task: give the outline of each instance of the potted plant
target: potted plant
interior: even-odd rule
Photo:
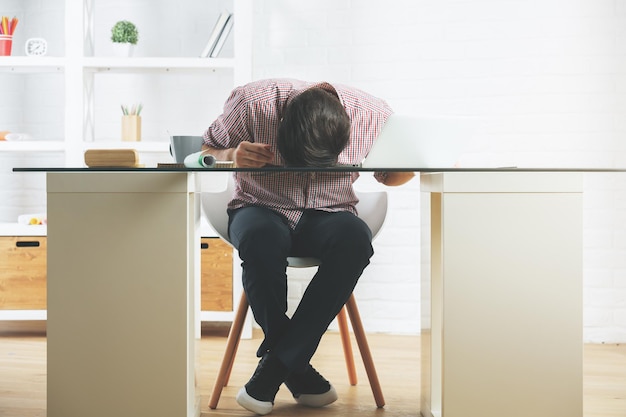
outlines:
[[[126,56],[132,56],[133,51],[138,39],[138,31],[136,26],[130,21],[123,20],[116,23],[111,30],[111,39],[115,46],[115,48],[123,50],[121,55]]]

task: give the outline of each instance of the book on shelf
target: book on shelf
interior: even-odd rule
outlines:
[[[210,56],[213,58],[217,57],[221,51],[228,37],[228,36],[232,29],[234,22],[234,15],[231,13],[225,27],[220,35],[216,44],[212,51]]]
[[[233,22],[233,14],[227,11],[223,11],[218,18],[205,47],[200,56],[204,58],[209,57],[214,58],[218,56],[232,28]]]

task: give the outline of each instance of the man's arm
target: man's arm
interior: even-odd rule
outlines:
[[[206,144],[202,144],[202,151],[206,151],[215,157],[217,161],[234,161],[234,152],[236,148],[224,149],[219,149],[207,146]]]
[[[415,176],[415,172],[387,172],[385,177],[382,183],[388,186],[397,186],[405,184],[409,181]]]
[[[255,168],[262,167],[271,162],[274,156],[269,145],[253,142],[250,131],[247,127],[248,116],[246,102],[246,86],[234,88],[224,106],[224,112],[209,126],[204,135],[205,143],[201,148],[215,157],[217,161],[233,161],[236,166],[242,168]],[[206,142],[215,145],[210,147]]]

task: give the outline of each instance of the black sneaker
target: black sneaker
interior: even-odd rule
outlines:
[[[323,407],[336,401],[338,397],[336,391],[333,386],[310,365],[309,365],[306,371],[300,374],[293,373],[289,375],[285,381],[285,384],[291,392],[293,396],[299,404],[311,407]]]
[[[275,357],[268,353],[262,357],[253,375],[245,386],[240,389],[236,396],[237,403],[248,410],[260,415],[264,415],[270,413],[273,408],[274,400],[280,386],[284,381],[288,373],[287,368]]]

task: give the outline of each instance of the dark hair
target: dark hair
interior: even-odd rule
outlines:
[[[278,149],[286,165],[297,167],[328,167],[336,165],[338,156],[348,143],[350,136],[350,120],[338,97],[320,88],[311,88],[301,93],[289,102],[284,112],[283,118],[279,126],[277,143]]]

